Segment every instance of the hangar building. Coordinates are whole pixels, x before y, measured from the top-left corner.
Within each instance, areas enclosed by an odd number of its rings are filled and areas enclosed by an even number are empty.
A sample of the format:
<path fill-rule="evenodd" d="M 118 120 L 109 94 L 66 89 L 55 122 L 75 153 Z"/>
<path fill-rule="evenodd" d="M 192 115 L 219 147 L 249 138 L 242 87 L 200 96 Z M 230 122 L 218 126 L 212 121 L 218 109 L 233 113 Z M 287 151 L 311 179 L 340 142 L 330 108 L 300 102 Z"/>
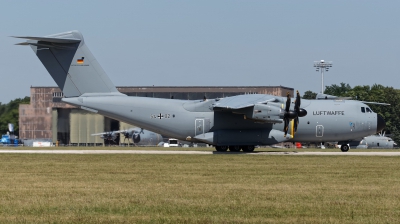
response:
<path fill-rule="evenodd" d="M 63 95 L 61 91 L 58 87 L 31 87 L 30 92 L 31 96 L 30 100 L 30 104 L 21 104 L 19 107 L 19 138 L 22 140 L 34 140 L 39 139 L 42 141 L 58 142 L 63 145 L 81 145 L 85 146 L 94 145 L 102 145 L 105 141 L 97 136 L 91 136 L 92 133 L 97 133 L 118 130 L 124 130 L 133 126 L 108 118 L 101 115 L 89 112 L 61 102 Z M 185 87 L 169 86 L 160 87 L 148 86 L 130 86 L 126 87 L 116 87 L 120 92 L 132 96 L 193 100 L 207 98 L 207 99 L 218 98 L 222 98 L 230 96 L 246 94 L 267 94 L 279 96 L 286 96 L 287 91 L 293 96 L 294 92 L 293 88 L 278 86 L 189 86 Z M 118 141 L 123 142 L 123 138 Z"/>

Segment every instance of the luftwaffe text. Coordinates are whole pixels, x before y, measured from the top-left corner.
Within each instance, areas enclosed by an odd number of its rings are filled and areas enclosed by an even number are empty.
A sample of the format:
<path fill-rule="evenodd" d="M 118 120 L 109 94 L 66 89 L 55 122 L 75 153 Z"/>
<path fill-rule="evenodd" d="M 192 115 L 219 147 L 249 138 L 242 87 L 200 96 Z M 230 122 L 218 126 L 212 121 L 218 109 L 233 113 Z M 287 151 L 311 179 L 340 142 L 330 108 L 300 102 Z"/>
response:
<path fill-rule="evenodd" d="M 313 111 L 313 115 L 344 115 L 344 111 Z"/>

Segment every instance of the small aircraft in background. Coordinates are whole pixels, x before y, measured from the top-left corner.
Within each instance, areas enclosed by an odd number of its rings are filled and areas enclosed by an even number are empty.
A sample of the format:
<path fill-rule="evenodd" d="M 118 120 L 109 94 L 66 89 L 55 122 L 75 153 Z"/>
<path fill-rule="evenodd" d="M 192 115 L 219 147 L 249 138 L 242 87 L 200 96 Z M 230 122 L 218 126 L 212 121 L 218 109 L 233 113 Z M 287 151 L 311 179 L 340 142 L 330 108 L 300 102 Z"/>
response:
<path fill-rule="evenodd" d="M 117 131 L 109 131 L 111 132 L 107 132 L 91 134 L 91 136 L 100 136 L 100 138 L 108 141 L 113 141 L 115 142 L 119 134 L 119 132 Z"/>
<path fill-rule="evenodd" d="M 103 139 L 115 141 L 117 138 L 119 133 L 120 135 L 121 133 L 121 137 L 124 136 L 124 138 L 123 142 L 125 143 L 126 139 L 128 139 L 128 144 L 131 139 L 134 144 L 139 145 L 157 145 L 158 143 L 163 141 L 163 137 L 159 134 L 146 130 L 142 128 L 134 127 L 136 128 L 131 128 L 124 130 L 115 131 L 99 133 L 92 134 L 92 136 L 99 136 Z"/>
<path fill-rule="evenodd" d="M 143 145 L 157 145 L 158 143 L 163 141 L 163 137 L 159 134 L 140 128 L 134 127 L 136 128 L 131 128 L 126 130 L 120 131 L 119 132 L 125 137 L 124 140 L 125 141 L 127 138 L 129 142 L 130 138 L 134 144 Z"/>
<path fill-rule="evenodd" d="M 385 137 L 385 133 L 379 133 L 379 135 L 372 135 L 365 137 L 360 141 L 355 141 L 349 142 L 350 149 L 351 148 L 363 149 L 376 148 L 387 149 L 391 149 L 397 146 L 397 143 L 393 141 L 394 140 L 389 137 Z"/>

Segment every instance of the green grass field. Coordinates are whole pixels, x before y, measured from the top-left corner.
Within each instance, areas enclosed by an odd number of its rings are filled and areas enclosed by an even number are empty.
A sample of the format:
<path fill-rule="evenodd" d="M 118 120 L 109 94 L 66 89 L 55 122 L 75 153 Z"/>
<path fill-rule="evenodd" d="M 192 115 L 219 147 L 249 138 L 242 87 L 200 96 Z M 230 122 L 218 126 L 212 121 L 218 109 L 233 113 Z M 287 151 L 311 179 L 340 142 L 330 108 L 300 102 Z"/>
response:
<path fill-rule="evenodd" d="M 118 146 L 106 146 L 102 147 L 96 146 L 97 147 L 88 146 L 90 147 L 80 146 L 68 146 L 66 147 L 0 147 L 0 149 L 30 150 L 149 150 L 172 151 L 216 151 L 214 147 L 142 147 L 132 146 L 128 147 Z M 338 152 L 342 151 L 338 148 L 328 148 L 324 149 L 318 148 L 304 148 L 300 149 L 292 148 L 279 148 L 264 147 L 260 148 L 255 148 L 255 152 L 285 152 L 289 151 L 292 152 L 297 151 L 302 152 L 300 151 L 311 152 Z M 400 148 L 390 149 L 354 149 L 350 148 L 349 152 L 373 152 L 377 151 L 382 152 L 398 152 Z"/>
<path fill-rule="evenodd" d="M 400 223 L 400 157 L 348 156 L 260 156 L 240 154 L 195 155 L 55 155 L 31 154 L 0 154 L 0 223 Z"/>

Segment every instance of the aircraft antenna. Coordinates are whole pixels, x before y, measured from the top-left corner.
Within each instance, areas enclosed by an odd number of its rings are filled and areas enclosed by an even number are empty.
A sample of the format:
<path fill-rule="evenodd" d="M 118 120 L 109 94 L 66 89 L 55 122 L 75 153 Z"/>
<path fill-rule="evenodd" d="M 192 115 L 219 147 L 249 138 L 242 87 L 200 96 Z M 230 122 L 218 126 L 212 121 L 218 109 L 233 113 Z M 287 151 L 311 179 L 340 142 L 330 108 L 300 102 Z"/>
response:
<path fill-rule="evenodd" d="M 332 67 L 332 61 L 326 61 L 323 60 L 319 61 L 314 61 L 314 67 L 315 67 L 317 72 L 320 71 L 321 71 L 321 92 L 323 95 L 324 91 L 324 71 L 328 72 L 330 67 Z"/>

